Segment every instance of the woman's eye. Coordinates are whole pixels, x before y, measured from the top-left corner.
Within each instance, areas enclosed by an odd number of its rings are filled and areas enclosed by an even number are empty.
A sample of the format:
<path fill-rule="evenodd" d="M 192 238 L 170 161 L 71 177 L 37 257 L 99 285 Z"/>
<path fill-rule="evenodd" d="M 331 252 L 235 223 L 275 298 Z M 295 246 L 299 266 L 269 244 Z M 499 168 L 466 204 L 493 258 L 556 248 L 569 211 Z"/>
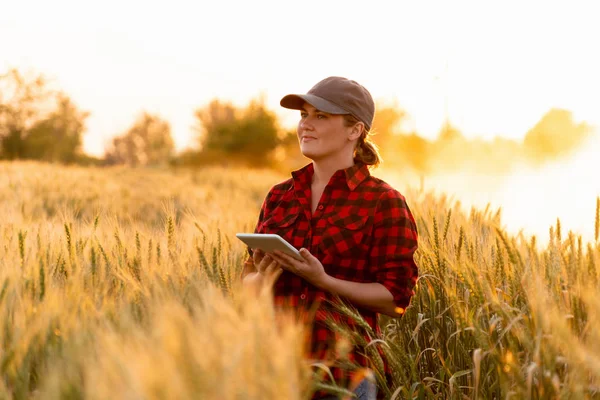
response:
<path fill-rule="evenodd" d="M 326 119 L 326 116 L 322 114 L 318 114 L 317 117 L 319 119 Z"/>
<path fill-rule="evenodd" d="M 307 113 L 304 113 L 304 112 L 300 114 L 301 116 L 301 118 L 306 118 L 307 117 Z"/>

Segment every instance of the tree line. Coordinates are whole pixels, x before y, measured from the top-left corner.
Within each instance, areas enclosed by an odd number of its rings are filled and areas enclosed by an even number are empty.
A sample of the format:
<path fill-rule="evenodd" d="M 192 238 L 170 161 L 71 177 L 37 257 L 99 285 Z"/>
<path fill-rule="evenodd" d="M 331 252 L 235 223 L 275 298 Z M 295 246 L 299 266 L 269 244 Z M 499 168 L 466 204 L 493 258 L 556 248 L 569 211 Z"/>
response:
<path fill-rule="evenodd" d="M 78 108 L 66 93 L 50 89 L 48 82 L 43 76 L 28 76 L 13 68 L 0 76 L 0 160 L 35 160 L 72 164 L 151 166 L 155 165 L 198 166 L 210 164 L 295 168 L 308 162 L 300 154 L 295 131 L 281 127 L 274 112 L 267 108 L 262 98 L 253 99 L 245 107 L 239 108 L 228 102 L 216 99 L 194 111 L 196 123 L 194 129 L 199 150 L 190 149 L 176 155 L 170 124 L 158 115 L 145 112 L 140 114 L 126 131 L 115 135 L 107 147 L 103 158 L 90 157 L 83 152 L 82 139 L 90 113 Z M 496 170 L 510 168 L 515 161 L 527 160 L 534 163 L 542 163 L 570 154 L 582 144 L 592 131 L 586 123 L 576 123 L 568 110 L 551 109 L 526 134 L 523 141 L 518 141 L 498 138 L 492 141 L 466 138 L 448 122 L 441 129 L 436 139 L 430 140 L 403 128 L 407 114 L 396 105 L 379 105 L 373 126 L 374 140 L 380 149 L 385 165 L 396 168 L 408 168 L 423 173 L 472 168 Z"/>
<path fill-rule="evenodd" d="M 263 99 L 254 99 L 244 108 L 237 108 L 231 103 L 215 100 L 193 112 L 198 123 L 195 129 L 197 142 L 201 150 L 187 150 L 180 154 L 176 154 L 170 123 L 158 115 L 144 112 L 137 116 L 130 128 L 114 137 L 106 148 L 104 158 L 91 157 L 83 152 L 83 135 L 86 130 L 86 121 L 91 113 L 78 108 L 67 94 L 49 88 L 48 81 L 42 76 L 26 76 L 15 68 L 0 76 L 0 160 L 35 160 L 64 163 L 107 165 L 125 164 L 131 166 L 172 165 L 190 165 L 195 166 L 214 163 L 236 163 L 259 167 L 272 167 L 282 156 L 296 135 L 281 128 L 274 113 L 266 108 Z"/>

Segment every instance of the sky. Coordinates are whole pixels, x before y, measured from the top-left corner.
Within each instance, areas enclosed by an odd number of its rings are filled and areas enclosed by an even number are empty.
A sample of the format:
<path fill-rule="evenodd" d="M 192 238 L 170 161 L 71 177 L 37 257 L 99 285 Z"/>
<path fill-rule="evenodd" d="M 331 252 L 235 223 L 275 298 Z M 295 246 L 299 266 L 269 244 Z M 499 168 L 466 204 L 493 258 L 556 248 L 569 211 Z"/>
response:
<path fill-rule="evenodd" d="M 410 204 L 411 198 L 409 188 L 418 188 L 422 186 L 426 193 L 431 192 L 451 199 L 451 204 L 459 200 L 463 210 L 469 213 L 472 207 L 482 211 L 489 205 L 492 215 L 501 208 L 501 227 L 507 229 L 510 234 L 523 233 L 526 238 L 536 234 L 537 244 L 545 246 L 550 240 L 549 228 L 556 225 L 557 219 L 560 219 L 563 240 L 570 231 L 582 236 L 584 243 L 595 241 L 595 220 L 597 201 L 600 196 L 600 181 L 597 176 L 600 169 L 600 134 L 589 137 L 575 156 L 545 164 L 539 167 L 525 164 L 517 166 L 509 173 L 492 173 L 475 169 L 469 171 L 438 173 L 425 177 L 422 183 L 418 177 L 409 177 L 401 171 L 384 171 L 382 178 L 407 195 Z"/>
<path fill-rule="evenodd" d="M 552 107 L 571 109 L 576 120 L 600 126 L 600 23 L 594 2 L 557 1 L 299 1 L 124 1 L 4 1 L 0 15 L 0 72 L 14 67 L 47 76 L 55 87 L 65 91 L 80 108 L 90 112 L 83 148 L 89 153 L 100 155 L 112 136 L 123 133 L 143 110 L 155 113 L 170 121 L 178 150 L 193 144 L 194 110 L 216 98 L 232 101 L 240 107 L 261 94 L 287 127 L 295 125 L 297 113 L 278 107 L 280 98 L 289 93 L 304 93 L 320 80 L 333 74 L 353 79 L 367 87 L 376 100 L 402 107 L 410 116 L 404 127 L 434 139 L 446 117 L 468 137 L 502 137 L 520 139 Z"/>

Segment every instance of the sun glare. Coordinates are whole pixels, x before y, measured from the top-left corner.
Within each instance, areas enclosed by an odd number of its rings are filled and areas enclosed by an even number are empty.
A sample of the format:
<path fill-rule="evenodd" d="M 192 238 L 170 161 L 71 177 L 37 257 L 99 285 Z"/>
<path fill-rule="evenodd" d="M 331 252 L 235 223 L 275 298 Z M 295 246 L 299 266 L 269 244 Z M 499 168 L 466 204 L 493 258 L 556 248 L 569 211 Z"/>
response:
<path fill-rule="evenodd" d="M 600 28 L 588 3 L 505 2 L 500 5 L 466 1 L 435 3 L 433 13 L 431 4 L 400 1 L 374 5 L 336 1 L 314 4 L 309 1 L 300 7 L 279 2 L 175 2 L 167 8 L 149 3 L 108 1 L 101 7 L 91 8 L 75 1 L 62 0 L 57 2 L 7 3 L 0 18 L 0 37 L 12 38 L 3 42 L 0 68 L 20 68 L 48 75 L 55 87 L 68 93 L 79 107 L 90 112 L 83 144 L 86 152 L 99 157 L 115 135 L 124 133 L 142 111 L 156 112 L 170 123 L 176 150 L 196 145 L 194 110 L 217 98 L 242 106 L 252 98 L 263 94 L 268 107 L 276 112 L 282 126 L 293 129 L 298 115 L 279 108 L 279 98 L 288 93 L 305 92 L 316 82 L 328 75 L 348 76 L 364 84 L 377 99 L 393 103 L 406 112 L 403 129 L 433 141 L 448 120 L 467 140 L 498 138 L 519 141 L 552 107 L 571 111 L 575 120 L 600 127 L 600 59 L 595 55 Z M 467 172 L 442 174 L 438 171 L 426 179 L 427 186 L 456 194 L 464 203 L 502 205 L 507 225 L 541 233 L 557 217 L 565 218 L 565 225 L 586 231 L 591 205 L 599 191 L 591 172 L 599 169 L 591 149 L 599 150 L 597 142 L 570 159 L 535 169 L 524 166 L 496 176 L 480 172 L 476 164 Z M 289 27 L 301 27 L 309 22 L 320 29 L 303 31 L 301 45 Z M 360 29 L 350 29 L 347 22 L 360 15 Z M 32 7 L 39 11 L 23 19 Z M 274 13 L 258 13 L 262 8 Z"/>

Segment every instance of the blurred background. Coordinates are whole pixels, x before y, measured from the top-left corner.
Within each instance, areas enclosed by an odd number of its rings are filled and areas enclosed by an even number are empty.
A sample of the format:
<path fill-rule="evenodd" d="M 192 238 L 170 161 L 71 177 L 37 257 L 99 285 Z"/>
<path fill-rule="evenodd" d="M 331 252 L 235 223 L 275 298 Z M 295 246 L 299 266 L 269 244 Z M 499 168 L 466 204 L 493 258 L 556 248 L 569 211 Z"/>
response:
<path fill-rule="evenodd" d="M 404 191 L 411 186 L 447 194 L 465 206 L 502 208 L 502 219 L 508 230 L 548 238 L 548 227 L 560 218 L 564 229 L 576 231 L 589 241 L 593 238 L 596 198 L 600 193 L 600 136 L 600 60 L 597 42 L 600 32 L 593 2 L 505 2 L 311 1 L 297 2 L 267 1 L 172 2 L 130 1 L 79 2 L 62 0 L 49 2 L 41 1 L 6 2 L 0 14 L 0 158 L 6 162 L 25 159 L 102 168 L 120 164 L 138 168 L 203 168 L 212 164 L 272 169 L 285 174 L 310 162 L 299 153 L 295 130 L 299 113 L 281 108 L 278 100 L 287 93 L 304 93 L 318 81 L 333 74 L 353 79 L 367 87 L 378 102 L 373 136 L 384 158 L 384 166 L 372 172 Z"/>

